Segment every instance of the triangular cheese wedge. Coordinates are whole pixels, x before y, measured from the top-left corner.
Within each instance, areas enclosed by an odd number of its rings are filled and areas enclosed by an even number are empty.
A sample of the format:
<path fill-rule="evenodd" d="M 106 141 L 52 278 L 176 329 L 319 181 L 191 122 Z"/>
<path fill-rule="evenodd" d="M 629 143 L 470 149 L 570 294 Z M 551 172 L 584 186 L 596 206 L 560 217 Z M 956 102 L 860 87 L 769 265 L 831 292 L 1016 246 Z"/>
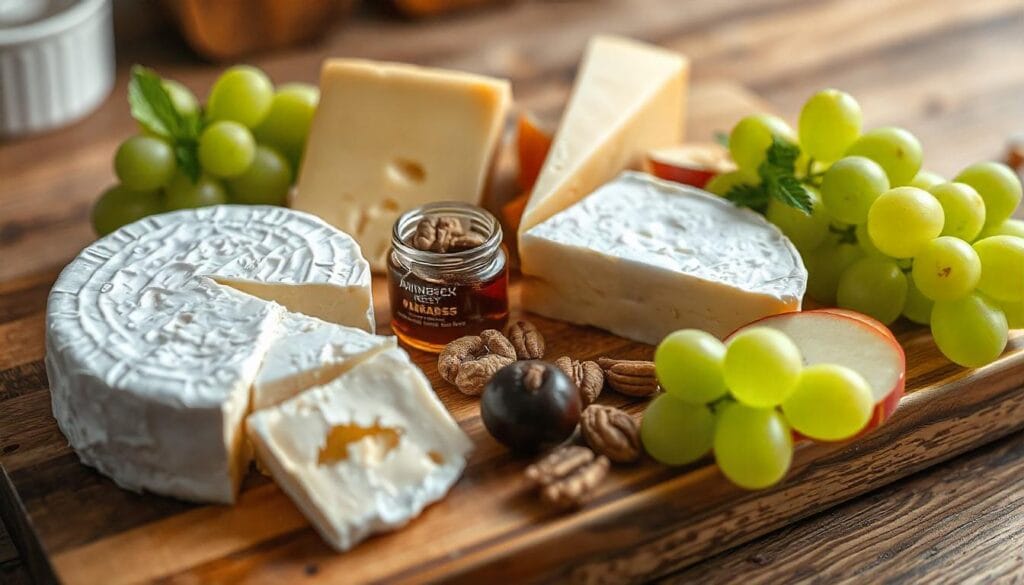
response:
<path fill-rule="evenodd" d="M 576 202 L 627 168 L 639 168 L 648 149 L 681 143 L 684 128 L 685 94 L 689 68 L 689 61 L 680 54 L 630 40 L 599 35 L 590 41 L 567 108 L 521 220 L 519 230 L 520 234 Z"/>

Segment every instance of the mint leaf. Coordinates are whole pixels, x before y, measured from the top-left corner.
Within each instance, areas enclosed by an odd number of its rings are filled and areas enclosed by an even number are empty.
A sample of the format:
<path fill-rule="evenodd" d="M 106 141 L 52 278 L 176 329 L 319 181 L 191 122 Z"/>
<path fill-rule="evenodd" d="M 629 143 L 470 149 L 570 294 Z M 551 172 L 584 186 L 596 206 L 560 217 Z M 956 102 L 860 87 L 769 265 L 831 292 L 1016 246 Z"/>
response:
<path fill-rule="evenodd" d="M 810 214 L 812 210 L 812 202 L 808 193 L 795 174 L 795 163 L 800 154 L 799 146 L 773 135 L 772 143 L 766 151 L 765 159 L 757 169 L 767 198 L 773 198 L 789 206 Z M 767 199 L 764 206 L 767 207 Z"/>
<path fill-rule="evenodd" d="M 795 163 L 800 154 L 799 146 L 773 135 L 772 143 L 766 151 L 766 157 L 765 162 L 771 166 L 786 172 L 791 175 L 795 175 Z"/>
<path fill-rule="evenodd" d="M 161 78 L 154 71 L 137 65 L 132 68 L 132 77 L 128 86 L 128 99 L 131 109 L 131 115 L 147 129 L 154 133 L 167 138 L 176 139 L 183 135 L 182 118 L 175 109 L 169 95 L 163 86 Z"/>
<path fill-rule="evenodd" d="M 189 142 L 176 145 L 174 149 L 175 157 L 178 167 L 185 175 L 189 177 L 193 184 L 197 182 L 201 173 L 201 166 L 198 158 L 197 147 L 197 143 L 193 142 Z"/>
<path fill-rule="evenodd" d="M 769 194 L 761 185 L 745 184 L 739 184 L 734 186 L 725 194 L 725 198 L 738 206 L 750 208 L 762 214 L 766 211 L 769 199 Z"/>

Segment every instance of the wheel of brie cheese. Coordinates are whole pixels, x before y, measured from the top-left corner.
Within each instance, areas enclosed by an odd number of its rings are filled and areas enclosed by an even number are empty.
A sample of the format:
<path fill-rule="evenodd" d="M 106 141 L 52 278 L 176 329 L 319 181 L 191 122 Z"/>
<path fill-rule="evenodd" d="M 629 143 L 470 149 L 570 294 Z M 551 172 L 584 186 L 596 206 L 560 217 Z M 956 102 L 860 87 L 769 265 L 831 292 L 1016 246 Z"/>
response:
<path fill-rule="evenodd" d="M 46 360 L 55 419 L 82 461 L 114 479 L 122 487 L 201 501 L 232 502 L 249 459 L 242 426 L 250 404 L 250 390 L 273 342 L 302 320 L 284 319 L 292 311 L 366 331 L 374 330 L 369 266 L 352 238 L 309 214 L 273 207 L 251 206 L 217 206 L 154 216 L 126 226 L 89 246 L 62 271 L 49 296 L 47 309 Z"/>

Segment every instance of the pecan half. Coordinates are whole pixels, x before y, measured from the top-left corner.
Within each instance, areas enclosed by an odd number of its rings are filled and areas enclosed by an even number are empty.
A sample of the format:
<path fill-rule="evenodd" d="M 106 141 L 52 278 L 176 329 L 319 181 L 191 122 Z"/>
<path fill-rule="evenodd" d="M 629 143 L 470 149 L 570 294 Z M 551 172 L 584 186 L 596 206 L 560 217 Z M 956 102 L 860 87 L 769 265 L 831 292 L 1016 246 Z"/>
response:
<path fill-rule="evenodd" d="M 467 233 L 464 227 L 458 218 L 449 216 L 423 218 L 417 225 L 411 242 L 412 246 L 420 250 L 442 253 L 466 250 L 482 244 L 485 240 L 481 234 L 471 231 Z"/>
<path fill-rule="evenodd" d="M 533 359 L 541 359 L 545 351 L 545 342 L 542 335 L 533 323 L 523 320 L 517 320 L 508 326 L 506 332 L 507 336 L 514 346 L 518 359 L 522 360 Z"/>
<path fill-rule="evenodd" d="M 568 356 L 563 356 L 555 360 L 554 364 L 568 376 L 576 385 L 579 390 L 584 407 L 596 401 L 600 394 L 604 384 L 604 375 L 600 366 L 595 362 L 574 360 Z"/>
<path fill-rule="evenodd" d="M 604 372 L 606 382 L 613 389 L 619 392 L 630 396 L 643 397 L 653 394 L 658 390 L 659 386 L 655 372 L 654 363 L 650 361 L 634 360 L 621 360 L 603 357 L 598 359 L 598 363 Z"/>
<path fill-rule="evenodd" d="M 559 448 L 526 469 L 526 477 L 540 487 L 541 498 L 547 503 L 562 508 L 572 508 L 581 506 L 592 497 L 600 483 L 607 475 L 610 465 L 608 458 L 597 455 L 587 447 L 572 445 Z"/>
<path fill-rule="evenodd" d="M 480 335 L 461 337 L 447 344 L 438 357 L 438 370 L 442 378 L 454 385 L 462 392 L 469 395 L 479 395 L 486 384 L 497 370 L 515 361 L 515 351 L 510 342 L 498 330 L 484 330 Z"/>
<path fill-rule="evenodd" d="M 586 408 L 581 415 L 580 426 L 582 435 L 587 444 L 598 453 L 617 463 L 631 463 L 636 461 L 643 455 L 639 432 L 639 426 L 629 414 L 617 408 L 595 404 Z"/>

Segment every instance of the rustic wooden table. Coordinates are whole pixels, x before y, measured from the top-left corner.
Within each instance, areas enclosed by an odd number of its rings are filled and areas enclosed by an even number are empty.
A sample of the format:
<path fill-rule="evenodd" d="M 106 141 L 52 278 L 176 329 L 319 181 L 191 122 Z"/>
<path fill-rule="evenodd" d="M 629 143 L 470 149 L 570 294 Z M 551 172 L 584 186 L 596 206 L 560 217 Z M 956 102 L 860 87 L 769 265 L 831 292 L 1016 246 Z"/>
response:
<path fill-rule="evenodd" d="M 363 56 L 463 68 L 513 78 L 517 99 L 545 113 L 558 113 L 585 38 L 598 31 L 628 34 L 683 51 L 693 58 L 695 83 L 737 82 L 763 96 L 775 109 L 792 119 L 806 96 L 820 87 L 835 86 L 851 92 L 861 101 L 869 125 L 899 124 L 912 130 L 924 141 L 929 169 L 948 175 L 976 159 L 1000 157 L 1008 135 L 1024 131 L 1024 7 L 1022 0 L 833 0 L 722 0 L 607 0 L 586 2 L 524 2 L 429 23 L 398 22 L 375 15 L 361 15 L 313 46 L 253 59 L 277 80 L 315 80 L 321 59 L 327 55 Z M 1020 432 L 705 561 L 665 580 L 672 583 L 693 582 L 820 580 L 1024 582 L 1024 438 Z M 8 282 L 57 269 L 93 238 L 87 220 L 90 203 L 112 179 L 109 162 L 115 145 L 133 130 L 124 99 L 124 72 L 132 62 L 144 62 L 204 93 L 219 68 L 199 62 L 174 35 L 159 32 L 131 37 L 119 47 L 120 80 L 114 94 L 95 115 L 63 131 L 0 145 L 0 295 Z M 0 532 L 0 583 L 28 582 L 24 567 L 5 533 Z"/>

